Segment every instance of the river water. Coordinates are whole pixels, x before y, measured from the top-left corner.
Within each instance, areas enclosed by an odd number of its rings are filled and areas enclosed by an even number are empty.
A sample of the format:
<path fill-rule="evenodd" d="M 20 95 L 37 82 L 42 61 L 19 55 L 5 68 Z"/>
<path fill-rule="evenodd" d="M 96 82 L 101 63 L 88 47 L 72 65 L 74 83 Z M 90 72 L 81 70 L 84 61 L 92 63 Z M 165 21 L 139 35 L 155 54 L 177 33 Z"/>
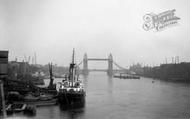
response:
<path fill-rule="evenodd" d="M 87 95 L 86 96 L 86 104 L 84 108 L 80 109 L 60 110 L 59 105 L 55 106 L 38 107 L 36 116 L 30 117 L 25 116 L 21 114 L 16 114 L 7 118 L 16 119 L 190 119 L 190 84 L 175 83 L 171 82 L 166 82 L 158 80 L 154 80 L 149 78 L 142 78 L 139 80 L 123 79 L 109 78 L 105 73 L 101 73 L 97 72 L 98 73 L 90 73 L 89 77 L 84 77 L 85 86 Z M 55 79 L 56 82 L 60 81 L 60 79 Z M 48 80 L 45 81 L 48 83 Z"/>

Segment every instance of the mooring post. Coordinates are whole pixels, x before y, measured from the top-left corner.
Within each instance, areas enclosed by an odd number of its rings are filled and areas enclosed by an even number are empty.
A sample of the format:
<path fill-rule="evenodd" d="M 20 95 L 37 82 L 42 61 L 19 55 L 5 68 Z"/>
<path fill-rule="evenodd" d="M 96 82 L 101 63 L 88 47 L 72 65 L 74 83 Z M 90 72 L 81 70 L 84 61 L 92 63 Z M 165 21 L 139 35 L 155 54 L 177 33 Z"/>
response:
<path fill-rule="evenodd" d="M 1 95 L 0 93 L 1 99 L 2 110 L 3 112 L 3 117 L 6 118 L 7 117 L 5 105 L 5 99 L 4 94 L 3 81 L 0 80 L 0 91 Z"/>

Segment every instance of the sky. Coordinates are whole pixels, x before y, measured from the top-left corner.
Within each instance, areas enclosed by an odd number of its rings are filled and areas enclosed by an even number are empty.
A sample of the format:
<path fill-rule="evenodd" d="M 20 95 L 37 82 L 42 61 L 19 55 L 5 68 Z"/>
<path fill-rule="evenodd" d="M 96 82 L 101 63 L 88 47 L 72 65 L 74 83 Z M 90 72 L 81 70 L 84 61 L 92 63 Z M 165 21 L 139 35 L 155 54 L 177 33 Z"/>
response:
<path fill-rule="evenodd" d="M 190 40 L 190 13 L 189 15 L 190 7 L 190 0 L 111 0 L 0 0 L 0 50 L 9 50 L 9 60 L 15 60 L 16 57 L 21 62 L 25 57 L 33 56 L 35 51 L 37 56 L 37 63 L 42 64 L 47 64 L 49 61 L 62 66 L 67 66 L 71 60 L 72 50 L 74 47 L 76 51 L 76 61 L 80 62 L 86 52 L 89 58 L 107 58 L 111 52 L 113 56 L 113 60 L 123 67 L 127 67 L 134 63 L 140 62 L 140 63 L 152 65 L 157 65 L 164 62 L 167 57 L 168 62 L 171 62 L 172 57 L 179 56 L 180 61 L 190 62 L 190 46 L 189 48 Z M 142 28 L 144 22 L 143 17 L 145 14 L 152 13 L 158 14 L 171 9 L 176 9 L 175 14 L 180 19 L 177 25 L 170 27 L 156 33 L 154 30 L 146 31 Z M 108 64 L 97 62 L 90 63 L 94 65 L 98 64 L 107 66 Z"/>

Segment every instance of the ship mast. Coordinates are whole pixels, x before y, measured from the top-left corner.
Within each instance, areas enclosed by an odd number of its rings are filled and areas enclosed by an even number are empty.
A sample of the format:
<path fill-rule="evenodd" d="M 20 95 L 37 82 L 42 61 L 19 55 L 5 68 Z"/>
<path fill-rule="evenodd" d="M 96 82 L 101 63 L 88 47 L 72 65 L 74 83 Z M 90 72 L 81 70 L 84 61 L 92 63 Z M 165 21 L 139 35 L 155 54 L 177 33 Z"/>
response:
<path fill-rule="evenodd" d="M 72 62 L 70 65 L 70 70 L 69 68 L 70 72 L 69 70 L 70 75 L 71 85 L 73 88 L 75 74 L 74 73 L 74 69 L 75 65 L 74 60 L 75 50 L 73 49 Z"/>

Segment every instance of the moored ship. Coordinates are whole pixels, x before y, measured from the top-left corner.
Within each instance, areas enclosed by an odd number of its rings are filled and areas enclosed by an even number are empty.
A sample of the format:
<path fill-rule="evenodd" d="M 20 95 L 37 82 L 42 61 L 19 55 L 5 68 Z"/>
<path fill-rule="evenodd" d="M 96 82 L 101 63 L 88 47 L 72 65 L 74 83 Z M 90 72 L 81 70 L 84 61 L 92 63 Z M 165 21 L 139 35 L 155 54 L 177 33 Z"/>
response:
<path fill-rule="evenodd" d="M 75 53 L 73 49 L 72 62 L 70 65 L 69 69 L 69 73 L 61 83 L 60 81 L 60 85 L 58 95 L 58 99 L 60 104 L 65 106 L 65 107 L 69 106 L 67 107 L 83 107 L 85 104 L 85 98 L 86 94 L 84 88 L 84 86 L 82 80 L 79 79 L 79 74 L 77 72 L 77 67 L 74 61 L 74 57 Z"/>

